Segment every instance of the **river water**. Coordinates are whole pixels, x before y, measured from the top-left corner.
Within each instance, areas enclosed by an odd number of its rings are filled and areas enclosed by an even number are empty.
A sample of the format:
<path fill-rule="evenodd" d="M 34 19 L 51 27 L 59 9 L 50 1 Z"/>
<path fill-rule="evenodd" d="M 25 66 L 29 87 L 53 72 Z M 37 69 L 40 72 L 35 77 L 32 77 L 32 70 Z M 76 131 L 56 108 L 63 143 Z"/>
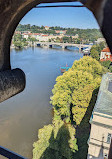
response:
<path fill-rule="evenodd" d="M 34 47 L 36 48 L 31 48 L 20 50 L 22 51 L 11 50 L 11 64 L 12 68 L 21 68 L 25 72 L 26 76 L 26 86 L 25 90 L 21 93 L 15 96 L 0 104 L 0 145 L 12 150 L 28 158 L 32 158 L 33 142 L 37 141 L 38 129 L 43 127 L 43 126 L 51 123 L 52 119 L 52 110 L 51 112 L 52 107 L 49 103 L 52 93 L 52 89 L 55 83 L 55 80 L 57 76 L 61 75 L 60 67 L 65 65 L 72 66 L 74 60 L 79 60 L 83 56 L 80 52 L 79 54 L 77 49 L 71 48 L 71 50 L 51 49 L 45 49 Z"/>

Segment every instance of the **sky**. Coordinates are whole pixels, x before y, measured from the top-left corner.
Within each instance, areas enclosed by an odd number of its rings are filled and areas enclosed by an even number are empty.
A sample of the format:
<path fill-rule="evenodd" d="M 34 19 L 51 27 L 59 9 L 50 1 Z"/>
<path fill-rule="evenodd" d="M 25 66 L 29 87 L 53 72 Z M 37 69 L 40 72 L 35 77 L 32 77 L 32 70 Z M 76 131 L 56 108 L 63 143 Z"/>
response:
<path fill-rule="evenodd" d="M 78 28 L 84 29 L 89 28 L 99 28 L 99 27 L 92 13 L 88 9 L 84 7 L 85 8 L 75 8 L 71 7 L 69 8 L 38 8 L 34 8 L 26 14 L 22 20 L 21 19 L 20 24 L 28 24 L 42 26 L 59 26 L 63 27 Z M 66 3 L 57 3 L 57 5 L 76 5 L 81 5 L 81 3 L 77 2 L 68 2 Z M 56 5 L 56 3 L 54 4 L 42 4 L 39 6 L 50 5 Z"/>

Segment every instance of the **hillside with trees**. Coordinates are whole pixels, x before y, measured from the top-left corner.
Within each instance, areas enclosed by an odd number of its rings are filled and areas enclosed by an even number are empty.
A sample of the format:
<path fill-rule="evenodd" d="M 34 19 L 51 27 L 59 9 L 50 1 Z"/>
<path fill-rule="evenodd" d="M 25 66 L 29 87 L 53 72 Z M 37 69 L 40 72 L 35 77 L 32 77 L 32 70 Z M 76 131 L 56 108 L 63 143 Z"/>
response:
<path fill-rule="evenodd" d="M 32 33 L 36 33 L 51 34 L 56 34 L 56 32 L 54 31 L 59 30 L 64 30 L 62 31 L 66 30 L 66 32 L 65 36 L 73 36 L 77 34 L 78 34 L 80 42 L 82 40 L 86 41 L 90 41 L 93 42 L 97 40 L 97 39 L 102 37 L 102 35 L 99 29 L 87 29 L 71 28 L 65 28 L 57 26 L 53 27 L 49 27 L 49 28 L 47 31 L 44 26 L 40 26 L 32 25 L 29 24 L 25 25 L 19 24 L 17 28 L 16 27 L 16 31 L 31 31 Z"/>
<path fill-rule="evenodd" d="M 33 155 L 33 159 L 83 159 L 81 158 L 86 159 L 87 157 L 87 141 L 89 137 L 89 128 L 90 130 L 89 120 L 91 116 L 92 111 L 94 107 L 98 91 L 103 73 L 107 71 L 98 61 L 90 57 L 83 57 L 83 58 L 79 60 L 74 62 L 73 66 L 61 76 L 57 77 L 56 82 L 52 91 L 53 94 L 51 98 L 51 103 L 53 106 L 53 110 L 54 114 L 52 124 L 48 125 L 38 131 L 38 141 L 34 143 Z"/>

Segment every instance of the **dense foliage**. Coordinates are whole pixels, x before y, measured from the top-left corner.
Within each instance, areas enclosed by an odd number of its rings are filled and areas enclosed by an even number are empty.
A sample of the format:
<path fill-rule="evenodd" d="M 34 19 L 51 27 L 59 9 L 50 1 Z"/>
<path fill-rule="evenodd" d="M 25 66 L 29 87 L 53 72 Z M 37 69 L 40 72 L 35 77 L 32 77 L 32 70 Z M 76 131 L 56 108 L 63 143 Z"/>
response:
<path fill-rule="evenodd" d="M 38 141 L 34 143 L 33 158 L 36 159 L 78 159 L 86 159 L 87 151 L 87 143 L 89 128 L 89 119 L 93 108 L 95 103 L 97 91 L 100 85 L 101 79 L 102 74 L 104 73 L 104 69 L 99 62 L 94 59 L 90 57 L 84 57 L 78 61 L 75 61 L 71 69 L 70 69 L 62 75 L 58 77 L 57 76 L 56 83 L 52 91 L 53 92 L 53 96 L 51 98 L 51 103 L 53 106 L 54 114 L 53 123 L 39 130 L 38 139 Z M 77 133 L 76 131 L 78 126 L 79 128 L 81 125 L 81 130 L 84 134 Z M 77 140 L 78 134 L 79 135 L 84 137 L 78 139 L 78 143 Z M 83 154 L 79 153 L 78 152 L 78 148 L 79 146 L 79 151 L 83 152 Z M 87 113 L 87 116 L 85 121 L 84 118 Z M 88 129 L 83 131 L 82 128 L 86 129 Z M 82 147 L 80 143 L 82 143 Z"/>
<path fill-rule="evenodd" d="M 93 42 L 97 40 L 98 38 L 102 37 L 101 32 L 97 29 L 80 29 L 68 28 L 67 31 L 68 36 L 69 35 L 73 35 L 78 34 L 80 39 L 87 40 L 88 39 Z"/>
<path fill-rule="evenodd" d="M 15 34 L 17 35 L 14 35 L 13 40 L 13 42 L 16 48 L 20 48 L 19 49 L 24 47 L 28 45 L 25 38 L 21 37 L 23 36 L 19 34 Z"/>
<path fill-rule="evenodd" d="M 109 60 L 104 61 L 100 61 L 100 56 L 102 50 L 106 47 L 106 43 L 104 42 L 102 42 L 96 45 L 93 45 L 90 52 L 91 52 L 91 57 L 97 60 L 98 62 L 99 60 L 102 66 L 103 66 L 109 71 L 107 72 L 112 72 L 112 62 Z"/>
<path fill-rule="evenodd" d="M 101 64 L 108 69 L 110 68 L 111 62 L 112 61 L 101 61 Z"/>
<path fill-rule="evenodd" d="M 105 42 L 102 42 L 96 45 L 93 45 L 90 51 L 91 53 L 91 57 L 96 59 L 98 62 L 100 58 L 101 49 L 102 51 L 103 49 L 106 45 Z"/>
<path fill-rule="evenodd" d="M 102 66 L 103 66 L 108 69 L 108 72 L 112 72 L 112 63 L 109 59 L 108 61 L 102 61 L 100 62 Z"/>
<path fill-rule="evenodd" d="M 55 34 L 55 31 L 53 30 L 45 30 L 44 26 L 38 27 L 40 26 L 32 25 L 32 26 L 29 24 L 25 25 L 19 24 L 16 30 L 19 31 L 31 31 L 33 33 L 38 33 L 51 34 Z"/>
<path fill-rule="evenodd" d="M 19 24 L 16 30 L 19 31 L 31 31 L 33 33 L 37 33 L 52 34 L 56 34 L 55 30 L 65 30 L 67 31 L 66 34 L 67 35 L 72 36 L 76 35 L 77 33 L 79 36 L 78 41 L 80 41 L 81 43 L 82 39 L 84 43 L 84 41 L 86 42 L 90 41 L 93 42 L 97 40 L 97 39 L 102 37 L 102 35 L 100 31 L 98 30 L 100 29 L 86 29 L 70 28 L 65 28 L 57 26 L 53 27 L 50 27 L 49 30 L 45 30 L 45 27 L 44 26 L 40 26 L 32 25 L 32 26 L 29 24 L 25 25 Z M 66 41 L 67 39 L 68 42 L 68 40 L 67 36 L 66 36 L 66 40 L 63 40 Z M 74 42 L 74 38 L 73 41 L 71 42 Z"/>
<path fill-rule="evenodd" d="M 86 111 L 88 106 L 91 99 L 92 94 L 93 90 L 100 86 L 99 85 L 101 81 L 101 77 L 103 73 L 103 68 L 100 64 L 100 63 L 96 61 L 96 60 L 89 57 L 83 57 L 83 59 L 78 60 L 80 61 L 75 61 L 71 69 L 70 69 L 61 76 L 57 77 L 56 82 L 56 83 L 52 92 L 53 92 L 53 96 L 51 98 L 51 102 L 54 107 L 55 116 L 60 116 L 60 119 L 63 119 L 67 121 L 65 122 L 72 122 L 70 118 L 71 118 L 71 112 L 73 115 L 73 121 L 75 121 L 77 126 L 78 125 L 79 125 Z M 72 104 L 72 108 L 70 107 Z M 71 111 L 72 109 L 72 113 Z"/>
<path fill-rule="evenodd" d="M 44 126 L 44 128 L 40 129 L 38 133 L 38 141 L 34 143 L 33 158 L 34 159 L 71 159 L 73 157 L 73 153 L 77 150 L 78 150 L 78 148 L 76 144 L 75 131 L 74 127 L 73 126 L 69 124 L 70 125 L 65 125 L 63 121 L 59 120 L 55 120 L 57 121 L 53 122 L 54 123 L 47 126 Z"/>

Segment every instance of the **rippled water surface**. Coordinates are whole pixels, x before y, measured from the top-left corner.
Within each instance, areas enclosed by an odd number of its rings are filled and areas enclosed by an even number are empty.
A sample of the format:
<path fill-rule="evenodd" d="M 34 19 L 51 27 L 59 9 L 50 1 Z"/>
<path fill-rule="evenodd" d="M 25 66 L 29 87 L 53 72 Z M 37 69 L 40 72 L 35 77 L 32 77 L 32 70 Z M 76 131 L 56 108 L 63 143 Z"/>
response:
<path fill-rule="evenodd" d="M 80 59 L 83 55 L 76 50 L 73 49 L 64 51 L 60 49 L 52 49 L 32 48 L 27 48 L 29 49 L 24 49 L 20 51 L 12 50 L 11 53 L 11 62 L 12 68 L 21 68 L 25 72 L 26 76 L 26 86 L 25 90 L 21 93 L 0 104 L 0 145 L 10 149 L 28 158 L 32 158 L 33 142 L 37 140 L 38 129 L 43 127 L 45 125 L 51 123 L 52 119 L 51 106 L 49 103 L 50 99 L 50 95 L 52 95 L 52 89 L 55 82 L 56 77 L 61 74 L 60 67 L 65 65 L 72 66 L 74 60 Z"/>

